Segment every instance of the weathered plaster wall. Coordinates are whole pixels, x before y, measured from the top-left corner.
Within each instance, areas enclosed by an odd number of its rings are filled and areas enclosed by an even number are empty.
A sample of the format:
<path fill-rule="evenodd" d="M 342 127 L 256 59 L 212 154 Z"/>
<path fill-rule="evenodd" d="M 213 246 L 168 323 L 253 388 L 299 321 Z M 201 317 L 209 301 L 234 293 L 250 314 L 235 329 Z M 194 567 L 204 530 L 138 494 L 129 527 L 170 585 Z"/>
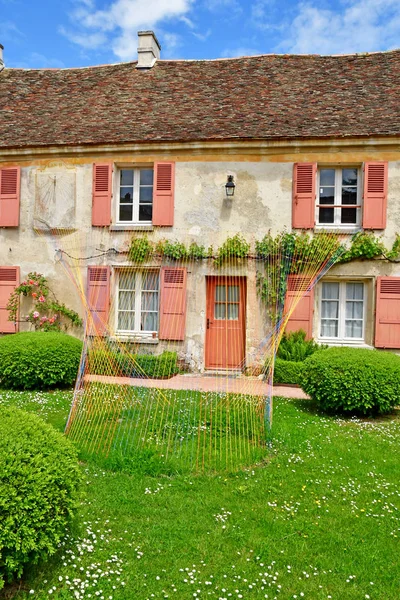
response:
<path fill-rule="evenodd" d="M 229 236 L 239 232 L 251 242 L 262 237 L 269 229 L 274 233 L 291 228 L 292 174 L 294 161 L 317 160 L 325 164 L 354 162 L 356 154 L 349 152 L 339 155 L 337 149 L 331 152 L 306 153 L 252 157 L 246 156 L 216 156 L 196 159 L 190 155 L 164 156 L 176 160 L 175 224 L 173 228 L 157 228 L 147 233 L 152 240 L 167 238 L 217 247 Z M 22 165 L 20 228 L 1 230 L 0 265 L 20 265 L 22 279 L 30 271 L 37 271 L 46 275 L 59 300 L 82 313 L 80 298 L 57 259 L 58 237 L 45 232 L 44 220 L 54 227 L 76 228 L 78 233 L 69 233 L 63 240 L 63 247 L 70 249 L 73 256 L 92 256 L 113 247 L 120 251 L 127 250 L 132 231 L 109 231 L 105 228 L 91 228 L 92 170 L 93 157 L 74 159 L 66 157 L 63 161 L 35 160 L 31 157 Z M 206 294 L 205 276 L 213 273 L 213 267 L 208 263 L 189 265 L 188 288 L 187 339 L 185 343 L 169 343 L 168 347 L 178 349 L 192 366 L 202 367 L 204 358 Z M 386 264 L 379 262 L 358 262 L 335 267 L 330 273 L 330 277 L 364 278 L 368 285 L 367 325 L 366 342 L 372 343 L 373 332 L 374 278 L 378 275 L 400 275 L 400 265 Z M 265 335 L 265 321 L 255 289 L 255 266 L 251 262 L 232 271 L 248 277 L 247 291 L 246 354 L 254 356 L 257 348 Z M 400 228 L 400 153 L 389 162 L 388 223 L 382 239 L 390 246 Z M 93 258 L 81 264 L 127 264 L 125 254 L 105 258 Z M 227 199 L 224 188 L 228 174 L 234 175 L 236 189 L 233 199 Z M 318 334 L 319 310 L 319 288 L 317 288 L 314 318 L 314 333 Z M 141 156 L 137 164 L 148 164 L 161 157 L 149 153 Z M 112 156 L 117 165 L 129 164 L 129 157 L 125 154 Z M 145 347 L 160 352 L 167 345 L 161 343 L 154 347 Z M 38 202 L 38 187 L 48 190 Z M 365 158 L 379 158 L 372 150 Z M 43 231 L 38 235 L 33 228 L 34 224 Z M 360 152 L 357 156 L 360 165 L 362 160 Z M 25 303 L 22 307 L 22 315 L 27 308 Z M 115 204 L 111 214 L 116 215 Z M 43 206 L 44 198 L 49 204 Z M 40 173 L 40 186 L 37 178 Z"/>
<path fill-rule="evenodd" d="M 191 163 L 176 164 L 176 198 L 175 211 L 176 217 L 174 233 L 185 238 L 201 239 L 203 244 L 218 246 L 229 236 L 235 233 L 241 233 L 248 239 L 260 238 L 270 229 L 277 231 L 285 227 L 290 228 L 291 212 L 291 190 L 292 164 L 220 162 L 214 163 Z M 233 174 L 236 185 L 234 198 L 227 198 L 224 187 L 227 180 L 227 174 Z"/>
<path fill-rule="evenodd" d="M 104 228 L 91 228 L 92 163 L 74 165 L 53 161 L 47 165 L 23 167 L 21 181 L 21 206 L 20 227 L 15 229 L 3 229 L 1 234 L 0 265 L 20 265 L 22 279 L 31 271 L 37 271 L 46 275 L 59 300 L 82 313 L 79 294 L 72 285 L 57 256 L 58 236 L 48 232 L 50 228 L 78 229 L 78 233 L 69 232 L 62 238 L 62 246 L 73 256 L 94 256 L 113 246 L 120 251 L 128 248 L 132 231 L 109 231 Z M 277 232 L 284 226 L 290 228 L 291 185 L 292 164 L 223 162 L 213 163 L 182 162 L 176 165 L 175 224 L 172 228 L 161 228 L 148 232 L 151 239 L 170 238 L 217 247 L 229 236 L 239 232 L 250 241 L 261 238 L 269 228 Z M 188 283 L 187 344 L 173 343 L 191 364 L 202 365 L 204 360 L 205 316 L 206 292 L 205 275 L 215 273 L 211 265 L 205 263 L 200 265 L 190 265 Z M 255 290 L 255 267 L 250 264 L 227 272 L 248 276 L 247 301 L 246 345 L 249 352 L 254 352 L 263 336 L 258 300 Z M 81 264 L 100 264 L 127 265 L 126 255 L 91 259 Z M 237 186 L 232 200 L 226 199 L 225 188 L 227 173 L 234 175 Z M 29 306 L 25 300 L 21 307 L 21 316 L 27 313 Z M 161 351 L 167 344 L 159 343 L 156 351 Z M 74 176 L 74 190 L 71 194 L 71 180 Z M 27 329 L 30 325 L 22 323 L 20 329 Z M 117 213 L 114 205 L 112 215 Z"/>
<path fill-rule="evenodd" d="M 395 238 L 396 233 L 400 233 L 400 160 L 397 161 L 389 162 L 388 169 L 388 195 L 387 218 L 387 226 L 385 230 L 383 238 L 386 244 L 391 244 Z"/>

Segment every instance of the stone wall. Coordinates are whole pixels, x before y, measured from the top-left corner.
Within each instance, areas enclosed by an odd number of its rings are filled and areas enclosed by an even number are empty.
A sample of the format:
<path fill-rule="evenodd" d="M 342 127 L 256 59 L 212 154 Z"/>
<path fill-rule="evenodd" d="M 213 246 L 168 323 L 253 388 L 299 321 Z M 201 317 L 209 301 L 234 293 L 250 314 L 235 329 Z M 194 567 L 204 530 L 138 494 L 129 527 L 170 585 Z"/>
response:
<path fill-rule="evenodd" d="M 20 228 L 1 230 L 0 265 L 20 265 L 22 279 L 31 271 L 41 272 L 47 277 L 59 300 L 82 313 L 80 297 L 68 277 L 56 251 L 61 242 L 53 229 L 63 227 L 66 234 L 62 241 L 63 247 L 69 247 L 73 256 L 80 257 L 95 257 L 78 264 L 109 264 L 115 267 L 128 265 L 126 253 L 133 231 L 118 231 L 91 227 L 92 181 L 92 159 L 31 160 L 22 162 Z M 154 228 L 146 232 L 151 240 L 166 238 L 187 243 L 194 241 L 207 247 L 211 245 L 217 248 L 230 236 L 240 233 L 252 244 L 270 230 L 274 234 L 291 227 L 293 157 L 289 160 L 275 156 L 259 160 L 241 159 L 197 160 L 192 157 L 178 157 L 176 162 L 175 199 L 175 223 L 173 228 Z M 206 261 L 189 265 L 188 284 L 188 307 L 185 343 L 168 343 L 169 348 L 177 348 L 181 355 L 193 368 L 202 369 L 204 365 L 205 315 L 206 305 L 206 276 L 215 273 L 213 265 Z M 367 310 L 366 343 L 373 344 L 374 279 L 378 275 L 400 275 L 400 265 L 377 262 L 353 262 L 333 268 L 328 277 L 363 279 L 367 284 L 368 297 Z M 254 356 L 261 341 L 267 332 L 266 318 L 256 291 L 256 266 L 250 261 L 233 271 L 247 277 L 246 350 L 248 357 Z M 391 160 L 389 164 L 389 181 L 387 227 L 383 234 L 383 241 L 390 246 L 400 228 L 400 160 Z M 225 185 L 228 173 L 234 175 L 236 190 L 233 198 L 226 198 Z M 314 319 L 314 333 L 318 336 L 319 304 L 319 290 L 317 286 Z M 114 155 L 116 166 L 132 164 L 126 155 Z M 155 158 L 149 154 L 133 164 L 143 165 L 150 164 Z M 109 248 L 114 248 L 122 254 L 96 257 Z M 330 155 L 321 153 L 317 160 L 326 164 L 333 161 Z M 160 343 L 145 350 L 160 352 L 167 344 Z M 333 164 L 342 164 L 350 158 L 345 155 Z M 81 275 L 83 289 L 87 269 L 83 268 Z M 299 155 L 297 161 L 310 160 L 308 156 Z M 26 301 L 22 306 L 22 316 L 27 309 Z M 21 330 L 26 329 L 27 324 L 21 324 Z M 116 206 L 111 213 L 116 216 Z M 362 162 L 359 155 L 357 165 Z"/>

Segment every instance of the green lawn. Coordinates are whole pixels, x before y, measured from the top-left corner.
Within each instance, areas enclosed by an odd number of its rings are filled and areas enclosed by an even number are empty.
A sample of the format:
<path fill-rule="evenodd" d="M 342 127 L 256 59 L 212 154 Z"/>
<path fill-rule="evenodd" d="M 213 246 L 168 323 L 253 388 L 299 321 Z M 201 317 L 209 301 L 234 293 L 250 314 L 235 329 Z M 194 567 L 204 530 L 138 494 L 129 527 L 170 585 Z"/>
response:
<path fill-rule="evenodd" d="M 79 447 L 82 458 L 114 470 L 155 475 L 168 475 L 198 472 L 221 472 L 255 464 L 267 456 L 264 427 L 262 399 L 251 395 L 208 392 L 148 389 L 149 388 L 92 383 L 85 386 L 78 398 L 69 429 L 69 436 Z"/>
<path fill-rule="evenodd" d="M 399 600 L 400 596 L 400 452 L 400 415 L 375 421 L 342 420 L 319 416 L 308 401 L 278 400 L 275 405 L 274 439 L 262 462 L 231 473 L 192 475 L 186 472 L 173 475 L 113 472 L 90 462 L 81 465 L 85 476 L 85 495 L 82 503 L 80 525 L 49 564 L 33 568 L 18 587 L 6 590 L 9 598 L 67 599 L 82 598 L 126 600 L 211 598 L 222 599 L 363 599 Z M 63 429 L 72 396 L 70 392 L 42 393 L 22 393 L 2 391 L 0 402 L 36 412 L 59 429 Z"/>

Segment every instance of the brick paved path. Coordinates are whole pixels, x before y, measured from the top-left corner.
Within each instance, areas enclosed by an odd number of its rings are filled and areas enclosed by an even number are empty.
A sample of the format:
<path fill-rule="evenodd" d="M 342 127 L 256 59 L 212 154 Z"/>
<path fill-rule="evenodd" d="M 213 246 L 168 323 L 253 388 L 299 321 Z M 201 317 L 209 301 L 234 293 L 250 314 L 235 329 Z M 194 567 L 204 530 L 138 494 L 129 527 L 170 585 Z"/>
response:
<path fill-rule="evenodd" d="M 88 375 L 84 378 L 88 381 L 96 381 L 110 384 L 115 383 L 122 385 L 126 385 L 164 389 L 187 390 L 200 390 L 208 392 L 220 392 L 256 395 L 266 395 L 268 392 L 268 385 L 264 382 L 256 378 L 246 377 L 219 377 L 195 375 L 178 375 L 166 380 L 139 378 L 117 377 L 93 375 Z M 273 389 L 273 395 L 283 397 L 305 399 L 309 397 L 299 388 L 282 386 L 277 385 Z"/>

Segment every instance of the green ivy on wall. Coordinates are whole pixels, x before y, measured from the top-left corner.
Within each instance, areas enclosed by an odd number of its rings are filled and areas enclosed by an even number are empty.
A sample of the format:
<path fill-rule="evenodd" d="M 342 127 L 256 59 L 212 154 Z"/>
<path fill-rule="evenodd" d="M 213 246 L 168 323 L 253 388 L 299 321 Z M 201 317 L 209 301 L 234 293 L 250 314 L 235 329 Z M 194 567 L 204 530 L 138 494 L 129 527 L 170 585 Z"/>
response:
<path fill-rule="evenodd" d="M 287 279 L 289 274 L 311 274 L 324 257 L 328 257 L 331 265 L 349 262 L 355 260 L 377 260 L 397 261 L 400 256 L 400 238 L 398 234 L 391 249 L 386 248 L 381 237 L 375 235 L 371 232 L 359 232 L 352 236 L 348 246 L 342 243 L 343 236 L 325 232 L 310 234 L 306 232 L 290 232 L 284 231 L 274 236 L 269 231 L 260 241 L 256 241 L 253 254 L 250 245 L 240 233 L 228 238 L 219 248 L 215 249 L 211 246 L 207 249 L 203 246 L 193 242 L 188 246 L 178 241 L 163 240 L 153 243 L 146 237 L 133 237 L 128 253 L 129 260 L 139 265 L 156 257 L 160 258 L 164 257 L 173 261 L 198 260 L 212 260 L 214 266 L 219 267 L 234 260 L 253 259 L 262 264 L 265 269 L 257 271 L 257 287 L 259 295 L 266 306 L 271 320 L 276 322 L 283 307 L 287 289 Z"/>
<path fill-rule="evenodd" d="M 347 251 L 343 253 L 338 262 L 340 263 L 349 262 L 353 260 L 384 259 L 391 261 L 394 261 L 399 258 L 400 252 L 400 237 L 397 233 L 395 240 L 391 249 L 387 249 L 384 244 L 381 237 L 376 236 L 371 232 L 357 232 L 352 238 L 350 247 Z"/>
<path fill-rule="evenodd" d="M 250 244 L 239 234 L 237 234 L 231 238 L 227 238 L 225 242 L 220 246 L 216 253 L 214 260 L 214 265 L 219 266 L 223 264 L 223 263 L 231 261 L 233 259 L 243 259 L 249 257 L 250 253 Z"/>
<path fill-rule="evenodd" d="M 287 290 L 288 274 L 307 274 L 312 276 L 327 257 L 332 265 L 336 263 L 345 249 L 341 244 L 338 236 L 326 233 L 318 233 L 312 236 L 304 232 L 283 232 L 274 237 L 269 231 L 263 239 L 255 243 L 256 257 L 264 264 L 264 269 L 257 272 L 257 286 L 258 292 L 267 309 L 268 316 L 274 324 L 281 318 Z"/>
<path fill-rule="evenodd" d="M 251 245 L 239 234 L 227 238 L 219 248 L 215 249 L 211 246 L 207 249 L 193 241 L 188 247 L 180 241 L 162 240 L 155 243 L 149 240 L 146 236 L 140 237 L 132 237 L 128 254 L 128 259 L 134 263 L 141 264 L 150 260 L 155 256 L 167 258 L 171 260 L 197 260 L 212 259 L 216 267 L 235 258 L 239 259 L 254 258 L 260 260 L 276 260 L 277 255 L 293 257 L 294 263 L 291 273 L 302 273 L 307 263 L 317 257 L 322 247 L 326 253 L 337 250 L 337 263 L 343 263 L 355 260 L 366 260 L 377 259 L 395 261 L 400 258 L 400 235 L 397 235 L 391 249 L 386 248 L 381 237 L 375 235 L 371 232 L 358 232 L 352 236 L 350 246 L 346 249 L 339 241 L 339 236 L 335 236 L 330 233 L 321 232 L 312 236 L 305 232 L 281 232 L 274 238 L 269 231 L 261 241 L 255 241 L 255 254 L 251 254 Z"/>
<path fill-rule="evenodd" d="M 141 264 L 151 259 L 153 255 L 154 251 L 153 244 L 149 241 L 147 237 L 133 237 L 128 251 L 128 259 L 132 262 L 136 263 Z"/>
<path fill-rule="evenodd" d="M 249 257 L 250 249 L 250 244 L 245 241 L 244 238 L 238 234 L 230 238 L 228 238 L 216 252 L 215 256 L 212 245 L 206 250 L 205 246 L 192 242 L 188 247 L 183 243 L 178 241 L 162 240 L 155 243 L 151 242 L 147 237 L 133 237 L 128 252 L 128 258 L 132 263 L 141 264 L 150 260 L 155 256 L 177 261 L 188 260 L 197 260 L 212 259 L 216 267 L 234 258 L 245 258 Z"/>

